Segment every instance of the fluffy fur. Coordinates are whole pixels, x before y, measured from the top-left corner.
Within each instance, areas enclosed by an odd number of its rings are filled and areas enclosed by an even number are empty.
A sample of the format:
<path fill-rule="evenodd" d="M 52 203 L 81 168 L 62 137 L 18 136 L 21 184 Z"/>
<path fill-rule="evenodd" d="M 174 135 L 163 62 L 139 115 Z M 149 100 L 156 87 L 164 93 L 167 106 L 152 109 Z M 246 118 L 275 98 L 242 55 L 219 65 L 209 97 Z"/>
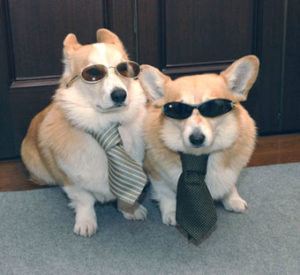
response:
<path fill-rule="evenodd" d="M 97 33 L 98 43 L 86 45 L 79 44 L 74 34 L 69 34 L 64 41 L 64 61 L 65 67 L 60 86 L 56 92 L 52 103 L 37 115 L 32 121 L 22 145 L 21 152 L 22 158 L 34 181 L 40 184 L 60 184 L 71 201 L 70 205 L 76 212 L 74 232 L 83 236 L 90 236 L 97 231 L 97 223 L 94 208 L 95 200 L 102 203 L 116 199 L 110 190 L 108 183 L 108 170 L 106 154 L 93 137 L 85 132 L 85 129 L 101 132 L 112 123 L 117 122 L 121 123 L 119 130 L 125 149 L 130 156 L 142 165 L 144 154 L 144 145 L 142 135 L 142 127 L 145 110 L 146 97 L 138 81 L 122 77 L 116 74 L 113 68 L 109 68 L 109 74 L 101 81 L 96 84 L 88 84 L 79 79 L 73 82 L 70 87 L 66 89 L 66 83 L 76 75 L 80 73 L 81 69 L 92 64 L 103 64 L 107 66 L 115 66 L 128 58 L 121 42 L 117 36 L 108 30 L 100 29 Z M 123 88 L 127 94 L 124 106 L 116 106 L 111 97 L 112 92 L 114 88 Z M 140 205 L 132 214 L 123 212 L 124 216 L 129 219 L 146 219 L 146 208 Z"/>
<path fill-rule="evenodd" d="M 148 109 L 148 114 L 145 120 L 145 134 L 146 148 L 145 167 L 148 172 L 153 188 L 153 198 L 159 202 L 163 223 L 175 225 L 176 197 L 177 183 L 182 170 L 180 159 L 178 151 L 197 155 L 204 154 L 209 154 L 206 183 L 214 200 L 221 200 L 226 209 L 237 212 L 244 212 L 248 204 L 239 195 L 235 186 L 241 170 L 247 163 L 254 149 L 256 133 L 255 123 L 239 102 L 246 100 L 248 92 L 255 81 L 258 73 L 259 61 L 255 56 L 246 56 L 233 63 L 230 67 L 219 75 L 215 74 L 209 74 L 181 77 L 173 81 L 151 66 L 143 65 L 140 77 L 141 82 L 152 101 Z M 196 108 L 189 118 L 182 120 L 177 120 L 163 116 L 162 107 L 167 102 L 180 101 L 190 104 L 199 104 L 214 98 L 225 98 L 236 102 L 236 107 L 227 114 L 214 118 L 203 117 Z M 204 144 L 197 147 L 190 143 L 189 136 L 196 132 L 201 133 L 205 136 Z"/>

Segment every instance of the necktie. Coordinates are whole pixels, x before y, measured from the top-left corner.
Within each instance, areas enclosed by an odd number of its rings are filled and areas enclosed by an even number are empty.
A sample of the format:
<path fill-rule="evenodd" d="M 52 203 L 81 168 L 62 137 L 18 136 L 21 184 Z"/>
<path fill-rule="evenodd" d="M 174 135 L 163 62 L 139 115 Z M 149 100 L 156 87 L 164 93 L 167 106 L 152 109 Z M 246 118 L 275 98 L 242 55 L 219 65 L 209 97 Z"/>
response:
<path fill-rule="evenodd" d="M 180 153 L 183 171 L 179 179 L 177 191 L 176 219 L 180 229 L 182 229 L 188 234 L 188 238 L 195 242 L 197 245 L 212 232 L 215 227 L 217 219 L 216 211 L 213 200 L 207 187 L 204 180 L 205 178 L 208 156 L 206 155 L 197 156 Z"/>
<path fill-rule="evenodd" d="M 124 209 L 127 207 L 128 212 L 130 212 L 130 206 L 136 208 L 136 202 L 143 190 L 146 184 L 147 180 L 146 176 L 141 166 L 126 153 L 123 147 L 120 135 L 118 129 L 119 124 L 115 124 L 110 127 L 100 134 L 94 133 L 95 132 L 90 133 L 99 143 L 106 153 L 108 161 L 109 183 L 111 191 L 122 203 L 118 203 L 118 205 L 123 205 L 120 207 Z M 131 211 L 135 210 L 132 207 Z"/>

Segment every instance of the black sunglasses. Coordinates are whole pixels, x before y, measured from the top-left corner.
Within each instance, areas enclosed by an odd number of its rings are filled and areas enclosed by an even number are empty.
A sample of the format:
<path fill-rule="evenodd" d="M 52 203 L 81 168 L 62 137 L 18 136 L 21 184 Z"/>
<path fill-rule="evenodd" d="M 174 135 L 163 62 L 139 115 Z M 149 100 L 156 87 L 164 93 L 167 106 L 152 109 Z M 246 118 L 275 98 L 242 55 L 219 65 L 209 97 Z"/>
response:
<path fill-rule="evenodd" d="M 198 110 L 202 116 L 211 118 L 223 115 L 230 111 L 234 108 L 234 104 L 231 100 L 225 99 L 213 99 L 198 105 L 192 105 L 180 102 L 170 102 L 166 103 L 163 107 L 163 112 L 165 116 L 175 119 L 185 119 L 191 116 L 194 109 L 198 109 Z"/>
<path fill-rule="evenodd" d="M 90 65 L 82 69 L 80 74 L 76 75 L 66 84 L 67 88 L 71 86 L 72 83 L 80 77 L 83 81 L 90 84 L 94 84 L 97 83 L 103 79 L 108 75 L 108 71 L 110 68 L 114 68 L 116 73 L 124 77 L 129 78 L 136 78 L 138 75 L 140 71 L 140 66 L 138 63 L 131 61 L 127 61 L 129 62 L 122 62 L 118 64 L 118 65 L 114 67 L 112 66 L 106 67 L 105 65 L 99 64 Z"/>

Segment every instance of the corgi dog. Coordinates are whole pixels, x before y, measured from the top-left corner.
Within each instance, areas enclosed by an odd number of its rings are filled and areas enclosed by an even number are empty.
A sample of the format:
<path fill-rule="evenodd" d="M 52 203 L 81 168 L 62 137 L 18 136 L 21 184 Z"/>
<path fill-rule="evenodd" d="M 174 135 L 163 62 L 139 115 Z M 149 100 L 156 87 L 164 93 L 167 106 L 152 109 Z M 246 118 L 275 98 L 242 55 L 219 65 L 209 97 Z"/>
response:
<path fill-rule="evenodd" d="M 145 134 L 146 151 L 144 167 L 149 175 L 153 193 L 153 200 L 158 200 L 163 223 L 169 225 L 176 225 L 176 197 L 177 185 L 182 169 L 179 152 L 196 155 L 209 154 L 207 170 L 205 181 L 214 200 L 220 200 L 226 209 L 235 212 L 244 212 L 247 207 L 247 202 L 238 195 L 236 184 L 241 170 L 247 163 L 255 147 L 256 135 L 255 123 L 248 113 L 240 103 L 246 100 L 249 91 L 257 77 L 260 62 L 256 56 L 250 55 L 237 60 L 224 71 L 219 74 L 206 74 L 180 77 L 173 81 L 157 69 L 148 65 L 143 65 L 139 77 L 142 85 L 151 101 L 145 121 Z"/>
<path fill-rule="evenodd" d="M 125 152 L 142 167 L 144 156 L 143 123 L 146 112 L 146 96 L 137 78 L 139 71 L 139 65 L 129 60 L 123 45 L 118 36 L 106 29 L 98 29 L 97 34 L 97 43 L 85 45 L 81 45 L 74 34 L 68 34 L 63 43 L 63 54 L 64 70 L 60 81 L 60 85 L 55 94 L 52 103 L 33 118 L 21 147 L 22 160 L 29 171 L 33 181 L 39 184 L 59 184 L 70 199 L 70 205 L 75 211 L 75 218 L 74 233 L 84 236 L 90 236 L 97 231 L 97 223 L 94 205 L 96 201 L 103 203 L 117 199 L 111 191 L 108 181 L 108 162 L 106 154 L 103 149 L 89 131 L 100 133 L 114 123 L 120 123 L 119 130 Z M 121 211 L 126 219 L 145 219 L 147 214 L 146 208 L 139 204 L 132 213 Z"/>

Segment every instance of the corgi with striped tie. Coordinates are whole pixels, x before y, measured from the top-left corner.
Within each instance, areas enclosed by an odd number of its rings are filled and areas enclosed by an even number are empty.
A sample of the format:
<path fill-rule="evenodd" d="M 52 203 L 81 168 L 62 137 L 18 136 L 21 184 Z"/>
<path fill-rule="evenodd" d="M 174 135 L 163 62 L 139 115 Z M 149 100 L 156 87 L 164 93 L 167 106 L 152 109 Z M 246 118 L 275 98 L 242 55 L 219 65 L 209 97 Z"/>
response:
<path fill-rule="evenodd" d="M 137 78 L 139 71 L 139 65 L 129 60 L 123 45 L 119 38 L 113 33 L 105 29 L 99 29 L 97 33 L 97 43 L 86 45 L 81 45 L 74 34 L 68 34 L 64 41 L 64 71 L 58 88 L 50 105 L 35 116 L 30 125 L 27 134 L 22 143 L 21 152 L 23 161 L 28 170 L 33 181 L 39 184 L 45 185 L 60 184 L 70 200 L 70 205 L 75 211 L 75 219 L 74 232 L 85 237 L 93 235 L 97 230 L 97 221 L 94 206 L 96 201 L 103 203 L 118 199 L 118 205 L 125 218 L 134 220 L 146 218 L 147 212 L 143 206 L 136 202 L 146 182 L 146 178 L 143 173 L 142 166 L 144 155 L 144 146 L 142 134 L 142 126 L 145 114 L 146 98 Z M 122 166 L 118 160 L 119 167 L 110 164 L 110 151 L 105 152 L 105 147 L 109 142 L 115 160 L 125 154 L 127 164 Z M 110 130 L 114 135 L 110 137 Z"/>

